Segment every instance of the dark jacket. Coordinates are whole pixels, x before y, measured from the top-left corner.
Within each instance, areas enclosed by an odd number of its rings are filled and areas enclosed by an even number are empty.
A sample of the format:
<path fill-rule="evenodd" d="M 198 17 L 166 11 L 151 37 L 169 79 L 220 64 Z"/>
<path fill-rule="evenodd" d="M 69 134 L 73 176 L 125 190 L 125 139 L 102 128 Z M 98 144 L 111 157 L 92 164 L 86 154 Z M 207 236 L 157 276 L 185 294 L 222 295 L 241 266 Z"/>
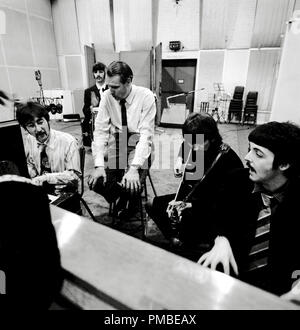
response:
<path fill-rule="evenodd" d="M 231 245 L 241 273 L 241 279 L 247 279 L 251 283 L 259 286 L 266 290 L 279 295 L 291 290 L 293 282 L 297 279 L 292 277 L 294 271 L 300 270 L 300 241 L 299 237 L 300 229 L 300 178 L 295 178 L 289 182 L 284 199 L 278 206 L 273 213 L 270 220 L 270 238 L 268 256 L 268 267 L 257 283 L 251 278 L 251 274 L 245 272 L 249 261 L 248 254 L 254 242 L 255 233 L 258 214 L 261 208 L 261 198 L 259 193 L 252 193 L 254 186 L 253 182 L 249 178 L 248 169 L 237 171 L 231 175 L 220 197 L 218 205 L 218 234 L 225 236 L 229 239 Z"/>
<path fill-rule="evenodd" d="M 91 87 L 86 89 L 84 93 L 84 101 L 83 112 L 85 116 L 90 116 L 91 97 L 92 92 L 94 92 L 100 103 L 101 96 L 100 98 L 100 93 L 96 85 L 96 84 Z M 98 104 L 99 106 L 99 103 Z"/>
<path fill-rule="evenodd" d="M 60 265 L 60 254 L 58 249 L 55 231 L 51 221 L 48 198 L 41 188 L 28 183 L 22 182 L 7 181 L 0 183 L 0 196 L 1 210 L 0 233 L 0 269 L 5 272 L 7 285 L 6 292 L 10 302 L 14 307 L 44 309 L 49 307 L 55 296 L 60 289 L 62 281 L 62 273 Z"/>

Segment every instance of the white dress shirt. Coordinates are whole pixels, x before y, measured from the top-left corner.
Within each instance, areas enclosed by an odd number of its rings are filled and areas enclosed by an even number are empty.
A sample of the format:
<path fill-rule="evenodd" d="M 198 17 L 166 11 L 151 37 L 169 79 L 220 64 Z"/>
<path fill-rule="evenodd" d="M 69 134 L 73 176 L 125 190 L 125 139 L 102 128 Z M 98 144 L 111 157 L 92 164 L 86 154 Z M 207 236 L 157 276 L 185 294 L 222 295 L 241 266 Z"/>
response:
<path fill-rule="evenodd" d="M 132 88 L 130 94 L 127 96 L 125 105 L 126 107 L 128 129 L 129 133 L 136 133 L 140 134 L 140 139 L 136 146 L 135 153 L 132 164 L 141 167 L 148 158 L 151 152 L 151 148 L 154 134 L 154 123 L 156 112 L 156 107 L 153 93 L 149 89 L 132 84 Z M 95 121 L 94 139 L 92 146 L 94 161 L 94 166 L 104 166 L 104 156 L 110 135 L 122 130 L 121 111 L 120 103 L 112 96 L 110 90 L 104 91 L 104 93 L 100 103 L 98 114 Z"/>

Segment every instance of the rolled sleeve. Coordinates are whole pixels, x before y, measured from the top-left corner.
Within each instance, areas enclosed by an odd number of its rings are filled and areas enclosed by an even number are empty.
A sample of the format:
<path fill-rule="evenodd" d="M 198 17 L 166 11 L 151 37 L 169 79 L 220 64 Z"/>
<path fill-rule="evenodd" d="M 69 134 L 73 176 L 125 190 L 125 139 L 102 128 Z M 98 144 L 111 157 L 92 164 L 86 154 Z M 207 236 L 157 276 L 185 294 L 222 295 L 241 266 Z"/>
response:
<path fill-rule="evenodd" d="M 156 106 L 154 97 L 153 93 L 149 91 L 149 92 L 145 97 L 142 109 L 142 114 L 138 129 L 140 136 L 138 144 L 137 142 L 135 155 L 132 162 L 132 165 L 140 166 L 141 167 L 151 154 L 151 150 L 153 141 L 155 120 L 156 110 Z"/>

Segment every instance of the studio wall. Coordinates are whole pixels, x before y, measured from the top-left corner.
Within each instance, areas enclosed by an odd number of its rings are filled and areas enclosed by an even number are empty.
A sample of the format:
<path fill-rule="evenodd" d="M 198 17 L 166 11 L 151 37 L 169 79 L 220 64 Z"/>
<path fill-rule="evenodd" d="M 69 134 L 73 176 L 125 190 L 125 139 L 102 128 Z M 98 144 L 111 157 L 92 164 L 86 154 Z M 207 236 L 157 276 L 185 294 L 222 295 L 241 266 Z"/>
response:
<path fill-rule="evenodd" d="M 0 36 L 0 88 L 6 91 L 12 96 L 16 98 L 26 98 L 39 96 L 39 87 L 35 79 L 34 71 L 37 69 L 41 70 L 43 86 L 46 89 L 60 88 L 61 84 L 58 66 L 56 47 L 51 10 L 51 5 L 49 0 L 15 0 L 11 1 L 5 0 L 0 0 L 0 10 L 5 13 L 6 19 L 6 33 Z"/>

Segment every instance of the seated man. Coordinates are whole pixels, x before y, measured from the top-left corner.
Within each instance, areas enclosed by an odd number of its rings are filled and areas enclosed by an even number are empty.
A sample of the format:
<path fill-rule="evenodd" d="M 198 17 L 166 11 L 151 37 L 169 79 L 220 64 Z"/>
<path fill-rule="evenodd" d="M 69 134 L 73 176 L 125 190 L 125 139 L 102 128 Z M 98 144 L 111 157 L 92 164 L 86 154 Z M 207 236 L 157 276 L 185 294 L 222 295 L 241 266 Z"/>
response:
<path fill-rule="evenodd" d="M 84 105 L 82 110 L 85 117 L 82 123 L 83 141 L 84 146 L 91 146 L 91 140 L 92 134 L 91 130 L 93 125 L 92 124 L 93 117 L 92 112 L 94 107 L 98 107 L 103 94 L 107 87 L 105 83 L 105 75 L 106 67 L 103 63 L 97 62 L 93 65 L 93 76 L 95 80 L 95 84 L 85 90 L 84 95 Z"/>
<path fill-rule="evenodd" d="M 300 172 L 300 128 L 290 123 L 269 122 L 255 128 L 249 135 L 249 151 L 245 158 L 248 168 L 233 174 L 229 179 L 218 202 L 219 217 L 218 234 L 213 248 L 199 259 L 199 263 L 214 269 L 220 263 L 228 275 L 231 265 L 236 274 L 240 273 L 240 278 L 252 284 L 279 295 L 291 290 L 297 273 L 300 269 L 300 244 L 299 235 L 300 229 L 299 212 L 300 194 L 299 196 L 300 182 L 299 176 Z M 249 251 L 259 247 L 258 242 L 262 248 L 258 261 L 261 267 L 255 271 L 248 272 L 250 258 Z M 260 227 L 264 228 L 265 236 L 261 235 Z M 258 238 L 263 238 L 259 243 Z"/>
<path fill-rule="evenodd" d="M 17 106 L 17 119 L 20 124 L 28 133 L 25 139 L 24 147 L 27 160 L 28 172 L 34 183 L 44 186 L 49 194 L 60 194 L 64 192 L 73 192 L 77 191 L 80 180 L 81 173 L 80 168 L 80 159 L 78 145 L 76 139 L 69 134 L 51 129 L 49 122 L 49 114 L 45 107 L 37 103 L 32 102 L 28 102 Z"/>
<path fill-rule="evenodd" d="M 199 244 L 203 246 L 211 243 L 214 227 L 211 221 L 211 215 L 213 211 L 216 192 L 219 188 L 227 173 L 233 169 L 243 167 L 242 162 L 233 150 L 227 145 L 223 144 L 215 121 L 209 114 L 203 113 L 192 113 L 186 120 L 183 125 L 182 131 L 184 139 L 175 168 L 175 176 L 178 176 L 180 168 L 183 162 L 186 163 L 184 177 L 175 201 L 174 202 L 175 194 L 160 196 L 154 198 L 152 206 L 147 205 L 147 212 L 157 225 L 167 239 L 169 239 L 173 245 L 184 245 L 177 253 L 185 253 L 185 248 Z M 197 261 L 200 252 L 195 250 L 189 258 Z"/>
<path fill-rule="evenodd" d="M 145 178 L 149 165 L 152 148 L 152 141 L 154 133 L 154 122 L 156 111 L 154 95 L 149 89 L 132 84 L 133 74 L 131 69 L 125 62 L 112 62 L 107 69 L 107 83 L 109 90 L 105 91 L 102 98 L 99 111 L 95 123 L 94 139 L 92 147 L 95 168 L 88 181 L 90 188 L 105 197 L 108 202 L 113 202 L 119 199 L 117 206 L 118 213 L 120 216 L 127 207 L 127 203 L 129 198 L 129 194 L 139 193 L 141 187 L 141 183 Z M 105 164 L 105 153 L 107 153 L 107 161 Z"/>

